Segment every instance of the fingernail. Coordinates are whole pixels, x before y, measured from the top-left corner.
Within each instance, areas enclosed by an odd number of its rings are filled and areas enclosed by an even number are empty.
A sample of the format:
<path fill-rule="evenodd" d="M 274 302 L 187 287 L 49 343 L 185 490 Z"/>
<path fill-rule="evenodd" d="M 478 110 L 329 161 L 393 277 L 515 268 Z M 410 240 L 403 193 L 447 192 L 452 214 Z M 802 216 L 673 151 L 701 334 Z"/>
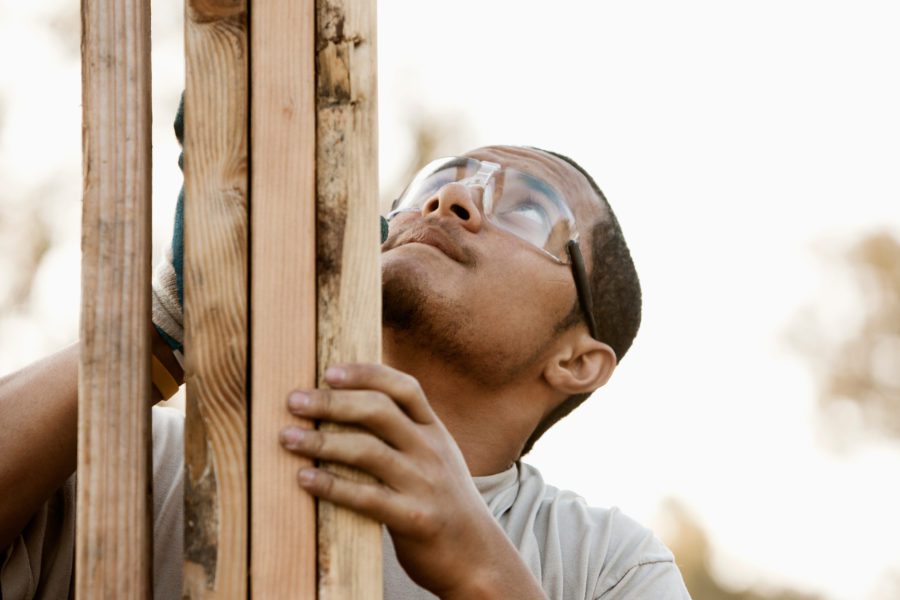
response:
<path fill-rule="evenodd" d="M 313 483 L 315 479 L 316 474 L 314 469 L 301 469 L 298 474 L 298 478 L 301 485 L 309 485 Z"/>
<path fill-rule="evenodd" d="M 297 444 L 303 439 L 305 432 L 301 429 L 294 427 L 290 427 L 281 431 L 281 437 L 282 443 L 286 445 Z"/>
<path fill-rule="evenodd" d="M 307 394 L 300 392 L 294 392 L 290 394 L 288 401 L 289 407 L 296 410 L 302 409 L 310 404 L 310 398 Z"/>
<path fill-rule="evenodd" d="M 329 382 L 336 383 L 342 382 L 346 377 L 346 373 L 345 369 L 338 367 L 331 367 L 326 370 L 324 375 L 325 379 Z"/>

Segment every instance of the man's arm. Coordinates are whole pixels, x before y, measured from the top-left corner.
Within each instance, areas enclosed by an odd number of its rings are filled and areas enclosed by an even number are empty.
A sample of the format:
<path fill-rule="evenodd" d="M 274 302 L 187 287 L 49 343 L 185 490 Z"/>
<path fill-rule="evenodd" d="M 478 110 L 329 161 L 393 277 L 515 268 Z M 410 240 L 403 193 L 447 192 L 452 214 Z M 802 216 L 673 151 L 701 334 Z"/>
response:
<path fill-rule="evenodd" d="M 0 551 L 6 549 L 41 506 L 75 471 L 77 460 L 77 422 L 78 344 L 74 344 L 64 350 L 0 379 L 0 487 L 5 493 L 0 495 Z M 164 260 L 157 267 L 154 274 L 152 298 L 152 311 L 154 326 L 150 326 L 152 352 L 179 385 L 184 381 L 183 370 L 172 349 L 181 348 L 183 341 L 182 285 L 181 274 L 183 259 L 183 189 L 177 201 L 172 239 Z M 184 99 L 182 95 L 174 126 L 179 145 L 183 142 Z M 151 397 L 154 404 L 163 398 L 158 390 L 151 385 Z M 180 168 L 184 156 L 179 158 Z"/>
<path fill-rule="evenodd" d="M 8 547 L 40 506 L 74 472 L 76 464 L 78 348 L 75 344 L 0 380 L 0 488 L 6 491 L 0 501 L 0 550 Z"/>
<path fill-rule="evenodd" d="M 0 496 L 0 550 L 7 548 L 39 508 L 75 471 L 77 439 L 78 343 L 0 379 L 0 489 L 6 492 Z M 181 369 L 172 352 L 154 330 L 151 334 L 153 338 L 153 353 L 179 381 L 182 377 Z M 153 402 L 161 398 L 155 388 L 151 388 Z"/>

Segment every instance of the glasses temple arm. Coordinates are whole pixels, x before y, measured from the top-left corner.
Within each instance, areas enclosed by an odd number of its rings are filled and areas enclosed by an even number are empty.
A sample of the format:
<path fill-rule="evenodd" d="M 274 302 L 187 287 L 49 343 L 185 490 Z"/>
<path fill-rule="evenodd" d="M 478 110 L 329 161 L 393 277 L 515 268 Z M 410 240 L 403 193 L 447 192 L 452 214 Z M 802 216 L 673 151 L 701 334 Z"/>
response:
<path fill-rule="evenodd" d="M 590 332 L 591 336 L 598 341 L 602 341 L 599 336 L 599 332 L 593 312 L 593 299 L 590 285 L 585 268 L 582 254 L 576 240 L 570 240 L 566 246 L 572 268 L 575 283 L 580 305 Z"/>

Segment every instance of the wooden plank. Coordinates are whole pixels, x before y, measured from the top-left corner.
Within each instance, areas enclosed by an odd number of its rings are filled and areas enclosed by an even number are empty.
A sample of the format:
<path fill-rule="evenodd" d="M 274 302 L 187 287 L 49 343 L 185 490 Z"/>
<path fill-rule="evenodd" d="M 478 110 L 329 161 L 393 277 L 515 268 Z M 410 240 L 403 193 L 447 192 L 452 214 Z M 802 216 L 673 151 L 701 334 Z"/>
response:
<path fill-rule="evenodd" d="M 292 418 L 286 410 L 286 398 L 291 389 L 315 387 L 316 334 L 314 173 L 315 149 L 314 66 L 313 48 L 314 0 L 269 0 L 251 5 L 251 162 L 251 367 L 252 385 L 251 420 L 251 590 L 253 598 L 276 599 L 312 599 L 316 598 L 315 507 L 314 500 L 297 485 L 296 474 L 304 461 L 280 448 L 278 433 Z"/>
<path fill-rule="evenodd" d="M 249 108 L 247 4 L 245 0 L 189 0 L 185 5 L 186 90 L 185 147 L 185 362 L 186 393 L 184 598 L 246 598 L 248 566 L 247 393 L 248 295 L 248 112 Z"/>
<path fill-rule="evenodd" d="M 318 381 L 328 366 L 342 362 L 379 362 L 381 358 L 381 286 L 378 196 L 375 0 L 318 0 L 316 9 L 317 129 L 317 270 L 318 292 Z M 336 600 L 382 597 L 381 525 L 350 511 L 322 501 L 318 511 L 319 599 Z M 363 479 L 362 475 L 337 465 L 325 465 L 329 470 L 348 478 Z M 323 429 L 338 429 L 333 425 L 323 425 Z"/>
<path fill-rule="evenodd" d="M 151 249 L 150 226 L 151 180 L 150 26 L 149 2 L 138 0 L 85 0 L 82 5 L 83 145 L 84 178 L 82 240 L 82 312 L 80 332 L 76 570 L 75 592 L 77 598 L 149 599 L 151 586 L 150 405 L 150 313 Z"/>

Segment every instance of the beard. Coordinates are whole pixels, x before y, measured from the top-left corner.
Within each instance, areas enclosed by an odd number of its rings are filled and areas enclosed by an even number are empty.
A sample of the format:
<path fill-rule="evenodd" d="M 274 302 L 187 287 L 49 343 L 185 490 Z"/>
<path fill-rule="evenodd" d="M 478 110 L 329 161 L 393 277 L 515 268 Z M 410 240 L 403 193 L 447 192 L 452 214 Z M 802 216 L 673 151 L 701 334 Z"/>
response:
<path fill-rule="evenodd" d="M 540 361 L 548 340 L 533 340 L 527 350 L 519 343 L 503 343 L 502 336 L 495 336 L 480 326 L 473 312 L 478 310 L 477 306 L 461 306 L 452 299 L 440 296 L 419 277 L 389 269 L 383 272 L 382 289 L 383 327 L 391 330 L 403 344 L 443 362 L 452 370 L 488 389 L 501 388 L 526 375 Z"/>

